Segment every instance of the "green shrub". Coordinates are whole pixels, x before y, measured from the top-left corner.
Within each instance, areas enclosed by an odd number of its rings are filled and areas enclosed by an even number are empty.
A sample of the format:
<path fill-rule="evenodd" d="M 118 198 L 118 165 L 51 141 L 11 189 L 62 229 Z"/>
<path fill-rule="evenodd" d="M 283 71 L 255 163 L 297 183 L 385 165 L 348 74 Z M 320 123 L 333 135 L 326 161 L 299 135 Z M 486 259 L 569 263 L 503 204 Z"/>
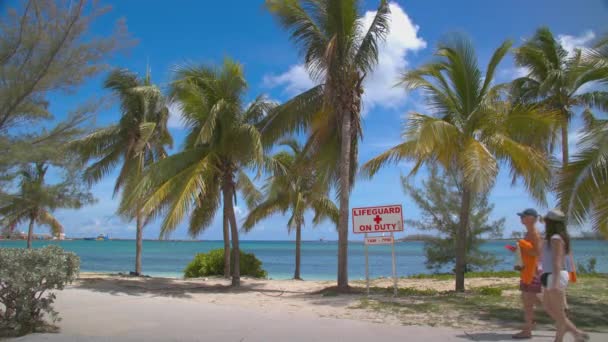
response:
<path fill-rule="evenodd" d="M 219 276 L 223 275 L 224 269 L 224 249 L 218 249 L 205 253 L 200 253 L 196 255 L 193 261 L 188 264 L 184 271 L 184 278 L 193 278 L 209 276 Z M 254 254 L 241 252 L 240 250 L 240 258 L 239 262 L 240 266 L 240 274 L 243 276 L 248 276 L 258 278 L 267 278 L 268 275 L 266 271 L 262 269 L 262 262 L 256 258 Z M 231 270 L 233 267 L 235 262 L 231 261 Z"/>
<path fill-rule="evenodd" d="M 56 297 L 50 290 L 62 290 L 66 284 L 75 280 L 78 275 L 80 260 L 74 253 L 66 252 L 58 246 L 50 246 L 40 249 L 12 249 L 0 248 L 0 305 L 0 335 L 21 335 L 38 330 L 45 325 L 44 318 L 45 313 L 54 322 L 59 320 L 58 313 L 54 310 L 52 305 Z"/>
<path fill-rule="evenodd" d="M 594 256 L 587 261 L 587 265 L 586 266 L 580 263 L 578 263 L 577 268 L 577 272 L 581 274 L 595 274 L 597 273 L 596 268 L 597 260 Z"/>

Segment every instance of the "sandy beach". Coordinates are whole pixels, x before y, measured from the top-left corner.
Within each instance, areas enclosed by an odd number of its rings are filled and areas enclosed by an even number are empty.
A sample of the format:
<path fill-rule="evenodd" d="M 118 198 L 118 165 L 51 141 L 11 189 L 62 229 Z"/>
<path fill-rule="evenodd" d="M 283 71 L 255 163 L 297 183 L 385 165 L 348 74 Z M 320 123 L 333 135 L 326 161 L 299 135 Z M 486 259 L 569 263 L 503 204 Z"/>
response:
<path fill-rule="evenodd" d="M 101 274 L 83 274 L 77 282 L 57 294 L 56 307 L 63 319 L 58 323 L 60 334 L 35 334 L 12 340 L 17 341 L 151 341 L 339 341 L 390 341 L 406 338 L 417 341 L 492 341 L 509 340 L 516 326 L 499 324 L 461 315 L 433 317 L 423 313 L 408 315 L 405 323 L 402 316 L 361 307 L 361 300 L 407 301 L 408 297 L 393 298 L 389 295 L 373 294 L 367 299 L 363 294 L 335 295 L 323 290 L 335 284 L 334 282 L 281 280 L 264 280 L 243 278 L 241 289 L 229 288 L 229 281 L 219 278 L 184 280 L 168 278 L 130 278 Z M 399 279 L 399 288 L 449 290 L 453 287 L 452 281 L 425 279 Z M 505 278 L 468 278 L 468 287 L 511 285 L 517 279 Z M 553 333 L 544 328 L 537 335 L 536 341 L 551 341 Z M 392 279 L 376 279 L 371 286 L 392 287 Z M 608 339 L 608 334 L 594 334 L 592 340 L 601 341 Z M 364 289 L 364 282 L 352 282 L 358 291 Z"/>

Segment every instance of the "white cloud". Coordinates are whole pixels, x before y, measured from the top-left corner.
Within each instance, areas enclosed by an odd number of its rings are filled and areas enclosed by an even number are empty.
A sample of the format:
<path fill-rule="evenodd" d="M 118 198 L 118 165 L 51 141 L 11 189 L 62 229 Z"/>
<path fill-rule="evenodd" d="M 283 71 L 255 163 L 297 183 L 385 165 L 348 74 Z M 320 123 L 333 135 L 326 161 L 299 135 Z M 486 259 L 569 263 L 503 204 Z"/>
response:
<path fill-rule="evenodd" d="M 315 84 L 313 80 L 311 80 L 304 65 L 293 65 L 287 72 L 277 75 L 268 75 L 264 76 L 263 81 L 264 86 L 271 88 L 279 87 L 283 87 L 286 94 L 293 96 L 313 87 Z"/>
<path fill-rule="evenodd" d="M 578 36 L 566 35 L 558 35 L 557 39 L 562 46 L 568 53 L 569 55 L 573 55 L 574 51 L 581 48 L 587 47 L 590 42 L 596 37 L 594 31 L 589 30 Z"/>
<path fill-rule="evenodd" d="M 379 62 L 372 75 L 368 76 L 365 82 L 365 92 L 363 96 L 364 106 L 366 111 L 376 106 L 391 108 L 399 107 L 405 100 L 405 94 L 402 88 L 394 88 L 398 75 L 404 71 L 408 64 L 406 57 L 408 51 L 415 51 L 425 48 L 428 44 L 418 36 L 419 27 L 415 25 L 404 10 L 397 3 L 391 3 L 390 32 L 386 38 L 386 42 L 381 45 L 379 53 Z M 314 82 L 310 78 L 304 65 L 300 64 L 291 67 L 284 73 L 277 75 L 268 75 L 264 77 L 263 84 L 268 87 L 284 87 L 286 95 L 294 95 L 313 86 Z M 366 31 L 369 27 L 377 11 L 367 11 L 361 20 Z"/>
<path fill-rule="evenodd" d="M 168 106 L 169 112 L 168 127 L 173 128 L 181 129 L 184 128 L 183 118 L 182 113 L 182 111 L 179 104 L 175 103 L 170 103 Z"/>

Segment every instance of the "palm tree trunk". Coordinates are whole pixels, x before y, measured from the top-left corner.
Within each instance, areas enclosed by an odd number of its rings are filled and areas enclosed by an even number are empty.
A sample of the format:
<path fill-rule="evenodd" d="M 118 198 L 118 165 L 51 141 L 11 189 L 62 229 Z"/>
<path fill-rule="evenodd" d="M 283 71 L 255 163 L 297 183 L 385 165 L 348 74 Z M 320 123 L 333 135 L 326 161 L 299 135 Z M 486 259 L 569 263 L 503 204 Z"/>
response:
<path fill-rule="evenodd" d="M 240 251 L 239 244 L 238 229 L 232 200 L 234 195 L 234 182 L 231 175 L 225 179 L 223 190 L 224 204 L 229 221 L 231 230 L 232 253 L 231 257 L 233 265 L 232 270 L 232 286 L 236 287 L 240 286 Z"/>
<path fill-rule="evenodd" d="M 296 228 L 296 239 L 295 244 L 296 242 L 295 261 L 295 266 L 294 279 L 301 280 L 300 270 L 301 262 L 301 225 L 298 221 Z"/>
<path fill-rule="evenodd" d="M 464 281 L 465 281 L 466 261 L 466 245 L 470 214 L 471 193 L 467 186 L 463 185 L 459 227 L 455 239 L 456 250 L 455 253 L 455 290 L 458 292 L 463 292 L 465 288 Z"/>
<path fill-rule="evenodd" d="M 569 147 L 568 142 L 569 144 L 568 131 L 569 131 L 568 126 L 568 119 L 566 115 L 564 113 L 563 118 L 563 122 L 561 126 L 562 139 L 562 166 L 564 170 L 567 166 L 569 162 Z"/>
<path fill-rule="evenodd" d="M 27 248 L 30 249 L 32 248 L 33 232 L 34 227 L 34 223 L 35 221 L 33 217 L 29 219 L 30 220 L 28 232 L 27 244 Z"/>
<path fill-rule="evenodd" d="M 136 217 L 136 247 L 135 270 L 135 274 L 139 277 L 142 273 L 142 260 L 143 230 L 143 223 L 141 210 L 138 210 Z"/>
<path fill-rule="evenodd" d="M 224 197 L 223 220 L 223 230 L 224 252 L 224 278 L 230 278 L 231 274 L 230 275 L 231 269 L 230 264 L 231 260 L 230 255 L 230 239 L 229 224 L 229 220 L 227 212 L 229 203 L 227 203 L 225 195 Z M 230 202 L 230 199 L 227 200 Z"/>
<path fill-rule="evenodd" d="M 351 115 L 349 111 L 345 111 L 342 119 L 341 138 L 341 152 L 339 165 L 340 199 L 340 205 L 338 227 L 338 267 L 337 282 L 338 289 L 344 291 L 348 290 L 348 230 L 350 183 L 351 145 Z"/>

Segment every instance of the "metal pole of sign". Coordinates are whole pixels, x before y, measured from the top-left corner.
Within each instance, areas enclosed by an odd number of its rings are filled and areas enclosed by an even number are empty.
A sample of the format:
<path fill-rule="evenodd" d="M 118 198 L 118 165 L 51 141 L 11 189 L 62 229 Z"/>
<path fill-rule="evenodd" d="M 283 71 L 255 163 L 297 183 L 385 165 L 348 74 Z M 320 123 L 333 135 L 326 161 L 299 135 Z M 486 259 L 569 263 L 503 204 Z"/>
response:
<path fill-rule="evenodd" d="M 366 232 L 364 237 L 365 261 L 365 269 L 366 285 L 367 295 L 368 297 L 370 293 L 370 289 L 369 270 L 368 251 L 367 238 L 367 234 Z"/>
<path fill-rule="evenodd" d="M 396 269 L 395 247 L 394 233 L 392 232 L 391 232 L 392 244 L 392 269 L 394 281 L 394 295 L 396 298 L 398 291 L 398 285 Z"/>

